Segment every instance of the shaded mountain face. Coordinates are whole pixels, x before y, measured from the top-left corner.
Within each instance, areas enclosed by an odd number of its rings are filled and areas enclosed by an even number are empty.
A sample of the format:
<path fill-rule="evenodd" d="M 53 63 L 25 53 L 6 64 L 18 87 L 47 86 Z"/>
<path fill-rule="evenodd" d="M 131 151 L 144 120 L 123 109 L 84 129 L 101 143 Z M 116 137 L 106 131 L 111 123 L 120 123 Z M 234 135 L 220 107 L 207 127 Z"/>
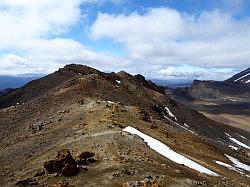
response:
<path fill-rule="evenodd" d="M 0 90 L 0 96 L 2 96 L 6 95 L 15 89 L 9 88 L 7 89 Z"/>
<path fill-rule="evenodd" d="M 193 97 L 198 98 L 214 98 L 218 97 L 235 96 L 233 95 L 238 96 L 246 94 L 246 95 L 249 94 L 250 90 L 250 88 L 248 85 L 242 84 L 238 84 L 233 82 L 221 81 L 204 81 L 194 80 L 190 88 L 189 87 L 189 91 Z"/>
<path fill-rule="evenodd" d="M 191 86 L 187 88 L 179 88 L 175 89 L 173 93 L 178 97 L 183 97 L 183 96 L 187 99 L 191 100 L 196 99 L 225 99 L 229 97 L 239 97 L 239 99 L 245 100 L 249 100 L 250 94 L 250 68 L 247 69 L 239 73 L 224 81 L 206 81 L 194 80 Z"/>
<path fill-rule="evenodd" d="M 123 71 L 116 73 L 104 73 L 90 67 L 72 64 L 68 65 L 54 73 L 40 79 L 32 81 L 24 86 L 0 97 L 0 153 L 1 157 L 0 180 L 6 186 L 17 184 L 35 183 L 42 186 L 51 186 L 65 180 L 72 186 L 122 186 L 123 182 L 131 181 L 152 180 L 164 186 L 195 186 L 199 184 L 214 186 L 247 186 L 249 181 L 246 175 L 250 172 L 246 169 L 237 170 L 232 161 L 231 157 L 246 165 L 250 164 L 248 145 L 250 136 L 247 131 L 225 125 L 211 120 L 194 110 L 172 99 L 170 95 L 165 92 L 165 88 L 148 81 L 141 75 L 131 75 Z M 148 146 L 143 139 L 124 131 L 127 126 L 132 127 L 149 136 L 158 140 L 174 151 L 220 175 L 218 176 L 206 175 L 197 169 L 182 165 L 177 161 L 161 154 Z M 69 162 L 74 163 L 74 172 L 75 176 L 71 177 L 62 175 L 69 172 L 71 166 L 65 162 L 58 164 L 63 159 L 57 151 L 61 149 L 69 155 L 69 148 L 72 154 Z M 78 159 L 87 152 L 93 152 L 95 162 L 80 161 L 77 168 L 73 158 Z M 57 174 L 45 171 L 44 162 L 50 171 L 63 171 Z M 233 166 L 228 168 L 221 165 L 216 161 Z M 226 176 L 227 180 L 221 180 Z"/>
<path fill-rule="evenodd" d="M 247 69 L 237 74 L 226 80 L 226 82 L 232 82 L 237 83 L 246 84 L 250 85 L 250 68 Z"/>
<path fill-rule="evenodd" d="M 250 94 L 250 86 L 247 81 L 249 78 L 249 68 L 233 76 L 229 79 L 224 81 L 204 81 L 194 80 L 190 87 L 183 88 L 179 88 L 175 89 L 172 93 L 174 98 L 180 102 L 191 107 L 196 110 L 211 118 L 220 122 L 246 129 L 250 131 L 249 123 L 250 109 L 250 100 L 249 102 Z"/>

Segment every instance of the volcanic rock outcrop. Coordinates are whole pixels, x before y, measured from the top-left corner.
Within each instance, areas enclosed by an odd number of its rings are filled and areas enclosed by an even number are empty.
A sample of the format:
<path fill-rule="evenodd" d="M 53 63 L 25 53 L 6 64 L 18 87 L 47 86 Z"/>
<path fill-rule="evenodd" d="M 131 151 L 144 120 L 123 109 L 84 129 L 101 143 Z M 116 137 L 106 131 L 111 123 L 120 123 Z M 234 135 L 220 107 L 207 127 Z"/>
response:
<path fill-rule="evenodd" d="M 75 161 L 71 155 L 70 151 L 67 149 L 61 149 L 63 150 L 59 150 L 56 158 L 53 160 L 46 161 L 44 164 L 45 169 L 49 172 L 52 173 L 56 172 L 62 174 L 66 176 L 74 175 L 76 174 L 78 170 L 76 161 Z"/>

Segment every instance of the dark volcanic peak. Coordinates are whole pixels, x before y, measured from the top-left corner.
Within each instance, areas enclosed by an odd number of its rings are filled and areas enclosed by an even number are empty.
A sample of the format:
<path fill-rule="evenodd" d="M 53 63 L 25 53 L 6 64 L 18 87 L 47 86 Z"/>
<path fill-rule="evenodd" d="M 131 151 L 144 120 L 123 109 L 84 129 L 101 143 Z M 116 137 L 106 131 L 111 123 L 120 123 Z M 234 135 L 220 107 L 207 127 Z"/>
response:
<path fill-rule="evenodd" d="M 91 74 L 101 74 L 101 72 L 95 69 L 85 65 L 74 64 L 71 64 L 67 65 L 63 68 L 61 68 L 57 71 L 61 73 L 66 72 L 71 72 L 80 74 L 84 75 Z"/>
<path fill-rule="evenodd" d="M 204 81 L 194 80 L 190 88 L 189 89 L 190 92 L 198 98 L 208 98 L 220 96 L 225 95 L 230 96 L 246 94 L 250 92 L 250 89 L 248 85 L 246 84 L 239 84 L 235 82 L 227 81 Z"/>
<path fill-rule="evenodd" d="M 46 95 L 49 96 L 54 94 L 59 90 L 67 89 L 73 92 L 71 96 L 79 94 L 91 96 L 95 97 L 112 98 L 115 100 L 124 100 L 124 102 L 132 103 L 135 102 L 130 95 L 145 95 L 142 89 L 148 89 L 165 95 L 164 88 L 155 84 L 150 81 L 146 80 L 142 75 L 137 75 L 133 76 L 123 71 L 118 73 L 117 74 L 113 72 L 109 73 L 105 73 L 90 67 L 83 65 L 71 64 L 66 66 L 51 74 L 37 80 L 32 81 L 20 88 L 0 98 L 0 108 L 3 108 L 11 106 L 16 105 L 16 103 L 21 103 L 29 101 L 33 99 L 37 99 Z M 123 95 L 125 97 L 118 98 Z"/>
<path fill-rule="evenodd" d="M 123 71 L 118 72 L 117 75 L 121 77 L 124 77 L 129 78 L 130 77 L 131 79 L 132 75 L 131 75 L 125 71 L 121 70 Z"/>
<path fill-rule="evenodd" d="M 226 82 L 228 82 L 241 83 L 250 85 L 250 68 L 247 68 L 247 69 L 237 74 L 226 80 Z"/>

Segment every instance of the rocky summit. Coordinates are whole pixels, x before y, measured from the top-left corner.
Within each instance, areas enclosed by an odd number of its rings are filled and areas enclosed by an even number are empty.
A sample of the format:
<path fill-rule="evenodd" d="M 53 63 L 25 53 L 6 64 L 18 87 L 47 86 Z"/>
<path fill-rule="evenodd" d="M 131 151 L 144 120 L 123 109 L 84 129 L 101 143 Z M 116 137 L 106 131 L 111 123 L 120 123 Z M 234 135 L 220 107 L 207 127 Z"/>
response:
<path fill-rule="evenodd" d="M 141 75 L 131 75 L 123 71 L 116 73 L 105 73 L 87 66 L 71 64 L 66 66 L 51 74 L 30 82 L 22 87 L 3 94 L 0 98 L 0 186 L 80 186 L 93 187 L 102 186 L 106 187 L 133 186 L 175 187 L 182 186 L 215 186 L 219 187 L 228 186 L 247 187 L 250 183 L 250 150 L 249 143 L 250 135 L 249 131 L 208 118 L 184 101 L 188 97 L 182 89 L 178 94 L 169 93 L 167 88 L 155 84 Z"/>

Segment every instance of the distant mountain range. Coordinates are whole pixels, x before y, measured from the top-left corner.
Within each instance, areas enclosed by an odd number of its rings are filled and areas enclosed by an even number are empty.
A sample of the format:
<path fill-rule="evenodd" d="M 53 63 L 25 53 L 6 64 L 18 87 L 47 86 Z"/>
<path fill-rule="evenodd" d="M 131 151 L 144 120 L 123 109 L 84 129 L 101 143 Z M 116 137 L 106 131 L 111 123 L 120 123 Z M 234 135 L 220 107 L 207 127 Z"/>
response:
<path fill-rule="evenodd" d="M 222 98 L 236 96 L 241 96 L 242 100 L 244 98 L 249 98 L 250 94 L 250 68 L 247 69 L 239 73 L 224 81 L 206 81 L 194 80 L 191 86 L 190 87 L 182 88 L 178 88 L 174 90 L 174 94 L 178 97 L 180 97 L 188 99 L 207 99 Z"/>
<path fill-rule="evenodd" d="M 179 88 L 172 90 L 172 95 L 174 99 L 202 113 L 208 117 L 219 122 L 234 126 L 243 128 L 250 131 L 249 121 L 250 119 L 250 82 L 249 84 L 250 76 L 250 68 L 249 68 L 241 72 L 224 81 L 206 81 L 194 80 L 191 86 L 183 88 Z"/>
<path fill-rule="evenodd" d="M 155 79 L 151 79 L 153 82 L 159 85 L 166 86 L 171 88 L 184 87 L 188 87 L 192 85 L 192 80 L 186 80 L 180 79 L 182 80 L 177 79 L 167 80 Z"/>
<path fill-rule="evenodd" d="M 0 76 L 0 90 L 6 89 L 9 88 L 17 88 L 22 86 L 31 81 L 35 79 L 37 79 L 45 75 L 21 75 L 19 76 Z"/>

